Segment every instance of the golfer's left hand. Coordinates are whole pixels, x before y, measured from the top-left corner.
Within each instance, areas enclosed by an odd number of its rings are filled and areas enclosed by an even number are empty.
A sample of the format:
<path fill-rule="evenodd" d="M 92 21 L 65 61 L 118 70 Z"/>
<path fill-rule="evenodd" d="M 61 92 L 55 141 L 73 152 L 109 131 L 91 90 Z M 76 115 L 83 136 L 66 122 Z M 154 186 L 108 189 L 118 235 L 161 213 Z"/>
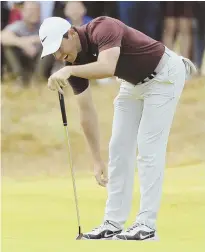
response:
<path fill-rule="evenodd" d="M 65 66 L 67 67 L 64 67 L 50 76 L 48 80 L 48 88 L 53 91 L 59 91 L 62 95 L 63 93 L 63 92 L 62 88 L 67 86 L 68 85 L 67 80 L 71 75 L 71 68 L 69 66 Z"/>
<path fill-rule="evenodd" d="M 106 186 L 108 182 L 108 178 L 107 169 L 103 161 L 101 160 L 99 161 L 94 163 L 94 173 L 96 180 L 98 184 L 104 187 L 106 187 Z"/>

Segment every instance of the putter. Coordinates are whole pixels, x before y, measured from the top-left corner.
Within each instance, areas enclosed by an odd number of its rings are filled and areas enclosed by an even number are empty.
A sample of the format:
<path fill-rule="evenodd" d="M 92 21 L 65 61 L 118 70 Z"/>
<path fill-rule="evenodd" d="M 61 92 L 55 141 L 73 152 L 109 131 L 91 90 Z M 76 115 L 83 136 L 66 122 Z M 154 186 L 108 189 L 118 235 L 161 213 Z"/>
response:
<path fill-rule="evenodd" d="M 75 178 L 73 167 L 71 151 L 70 143 L 69 139 L 69 135 L 67 123 L 67 119 L 65 107 L 64 96 L 59 91 L 58 93 L 59 99 L 61 111 L 63 124 L 64 126 L 65 132 L 65 136 L 67 141 L 68 151 L 69 164 L 71 172 L 73 187 L 75 201 L 77 217 L 78 227 L 78 235 L 76 238 L 76 240 L 81 240 L 83 233 L 81 232 L 80 217 L 78 203 L 77 193 L 76 189 Z"/>

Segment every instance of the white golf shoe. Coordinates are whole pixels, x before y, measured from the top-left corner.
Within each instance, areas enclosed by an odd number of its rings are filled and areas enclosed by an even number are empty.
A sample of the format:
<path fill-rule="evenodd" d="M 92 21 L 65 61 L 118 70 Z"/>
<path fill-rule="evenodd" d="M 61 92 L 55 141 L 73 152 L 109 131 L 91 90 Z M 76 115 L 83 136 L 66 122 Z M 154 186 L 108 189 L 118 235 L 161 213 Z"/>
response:
<path fill-rule="evenodd" d="M 155 230 L 152 229 L 145 225 L 137 223 L 136 223 L 129 228 L 123 232 L 114 236 L 113 239 L 114 240 L 124 240 L 141 241 L 157 241 L 158 239 L 158 237 Z"/>
<path fill-rule="evenodd" d="M 83 235 L 81 239 L 84 240 L 90 240 L 88 239 L 95 240 L 112 240 L 113 236 L 122 232 L 122 231 L 119 227 L 115 226 L 112 222 L 107 220 L 103 224 L 98 227 L 93 229 L 91 232 L 85 233 Z"/>

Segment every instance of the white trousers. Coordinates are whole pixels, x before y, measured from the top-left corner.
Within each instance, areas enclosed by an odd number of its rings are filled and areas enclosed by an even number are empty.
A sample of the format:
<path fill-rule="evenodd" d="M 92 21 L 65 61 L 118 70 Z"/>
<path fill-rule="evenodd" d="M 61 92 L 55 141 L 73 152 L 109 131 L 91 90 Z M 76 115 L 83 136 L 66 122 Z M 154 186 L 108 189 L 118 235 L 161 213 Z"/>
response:
<path fill-rule="evenodd" d="M 166 49 L 165 53 L 168 59 L 159 73 L 155 78 L 143 84 L 135 86 L 124 81 L 122 82 L 118 96 L 114 99 L 114 116 L 112 130 L 112 135 L 109 147 L 109 158 L 108 173 L 109 181 L 107 186 L 108 194 L 108 198 L 106 204 L 104 220 L 110 220 L 117 223 L 123 227 L 129 215 L 132 201 L 136 162 L 136 152 L 138 149 L 137 163 L 140 186 L 140 207 L 139 212 L 136 217 L 136 222 L 144 224 L 156 230 L 156 221 L 162 194 L 162 187 L 165 164 L 166 150 L 169 134 L 177 104 L 184 86 L 186 70 L 182 58 L 177 55 L 168 49 Z"/>

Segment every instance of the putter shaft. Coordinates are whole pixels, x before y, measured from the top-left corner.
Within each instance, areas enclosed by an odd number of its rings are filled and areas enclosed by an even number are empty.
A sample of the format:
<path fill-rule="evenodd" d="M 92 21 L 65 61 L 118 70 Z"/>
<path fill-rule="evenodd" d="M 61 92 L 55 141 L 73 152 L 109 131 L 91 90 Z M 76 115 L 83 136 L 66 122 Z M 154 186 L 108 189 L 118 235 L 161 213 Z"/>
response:
<path fill-rule="evenodd" d="M 69 160 L 69 164 L 71 172 L 73 186 L 75 202 L 76 208 L 77 218 L 78 224 L 79 234 L 81 234 L 80 217 L 78 203 L 77 193 L 75 180 L 75 176 L 73 166 L 71 150 L 70 145 L 68 129 L 67 124 L 65 127 L 64 125 L 66 139 L 67 139 L 68 154 Z"/>
<path fill-rule="evenodd" d="M 81 239 L 82 236 L 80 222 L 80 217 L 78 203 L 77 193 L 76 188 L 75 177 L 74 172 L 72 159 L 71 148 L 69 138 L 69 133 L 67 123 L 67 119 L 65 107 L 64 96 L 59 91 L 58 94 L 60 105 L 62 117 L 62 119 L 65 131 L 65 137 L 67 141 L 68 153 L 69 164 L 71 172 L 73 186 L 74 196 L 76 208 L 77 217 L 78 227 L 78 233 L 79 231 L 78 239 Z"/>

